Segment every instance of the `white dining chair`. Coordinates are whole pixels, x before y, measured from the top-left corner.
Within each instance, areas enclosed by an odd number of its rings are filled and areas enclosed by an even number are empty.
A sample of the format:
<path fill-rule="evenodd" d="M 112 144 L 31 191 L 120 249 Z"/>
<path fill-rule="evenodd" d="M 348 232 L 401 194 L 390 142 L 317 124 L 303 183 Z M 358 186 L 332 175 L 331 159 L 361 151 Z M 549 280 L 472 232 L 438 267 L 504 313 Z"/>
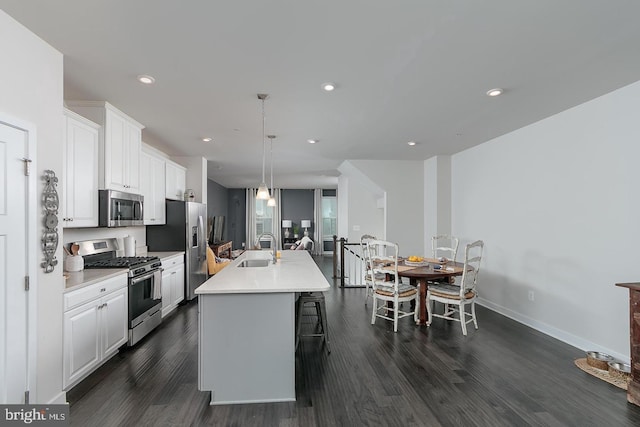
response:
<path fill-rule="evenodd" d="M 361 236 L 360 243 L 361 247 L 363 270 L 363 276 L 365 284 L 365 305 L 366 307 L 369 298 L 371 297 L 373 289 L 373 282 L 372 273 L 370 269 L 370 253 L 368 249 L 367 242 L 376 239 L 376 237 L 371 235 L 366 234 Z"/>
<path fill-rule="evenodd" d="M 475 303 L 478 294 L 477 289 L 477 281 L 484 245 L 483 241 L 479 240 L 465 246 L 465 258 L 462 276 L 456 277 L 455 283 L 446 283 L 430 284 L 427 289 L 426 300 L 428 315 L 427 326 L 431 325 L 432 319 L 434 317 L 460 322 L 462 329 L 463 335 L 467 335 L 467 323 L 473 322 L 476 330 L 478 327 L 475 310 Z M 434 302 L 439 302 L 445 305 L 443 314 L 436 314 L 434 311 Z M 465 306 L 470 306 L 471 312 L 465 312 Z M 470 320 L 466 320 L 466 316 L 470 316 Z"/>
<path fill-rule="evenodd" d="M 456 259 L 459 243 L 459 239 L 455 237 L 444 234 L 432 236 L 432 257 L 436 259 L 443 257 L 448 259 L 446 260 L 456 261 Z"/>
<path fill-rule="evenodd" d="M 398 245 L 394 243 L 380 240 L 369 240 L 367 244 L 371 262 L 370 267 L 372 274 L 373 291 L 372 295 L 373 301 L 371 324 L 375 324 L 376 317 L 393 321 L 394 332 L 397 332 L 398 320 L 403 317 L 414 316 L 414 323 L 418 321 L 419 305 L 419 297 L 417 287 L 401 282 L 398 273 Z M 410 311 L 404 311 L 400 304 L 406 301 L 416 301 Z M 392 306 L 388 306 L 388 302 L 392 302 Z M 388 313 L 392 312 L 392 318 Z M 385 279 L 390 276 L 390 280 Z"/>

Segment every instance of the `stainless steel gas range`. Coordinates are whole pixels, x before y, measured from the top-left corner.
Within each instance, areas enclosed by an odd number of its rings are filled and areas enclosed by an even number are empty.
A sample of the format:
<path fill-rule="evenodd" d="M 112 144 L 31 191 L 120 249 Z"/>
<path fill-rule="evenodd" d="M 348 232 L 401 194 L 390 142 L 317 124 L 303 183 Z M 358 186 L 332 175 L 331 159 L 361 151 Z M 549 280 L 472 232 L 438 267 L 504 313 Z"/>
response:
<path fill-rule="evenodd" d="M 79 247 L 78 253 L 83 256 L 85 269 L 119 268 L 128 270 L 128 314 L 129 334 L 128 345 L 131 346 L 135 344 L 161 323 L 162 289 L 162 275 L 161 260 L 157 257 L 117 257 L 118 244 L 116 238 L 75 242 Z"/>

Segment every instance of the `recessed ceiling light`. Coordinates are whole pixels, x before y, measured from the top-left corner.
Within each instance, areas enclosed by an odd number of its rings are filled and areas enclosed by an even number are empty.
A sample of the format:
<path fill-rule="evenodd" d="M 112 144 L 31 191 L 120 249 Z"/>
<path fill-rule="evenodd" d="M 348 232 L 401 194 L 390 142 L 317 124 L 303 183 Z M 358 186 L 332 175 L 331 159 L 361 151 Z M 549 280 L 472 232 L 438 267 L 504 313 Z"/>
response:
<path fill-rule="evenodd" d="M 139 82 L 143 83 L 144 84 L 152 84 L 156 81 L 155 80 L 152 76 L 146 75 L 139 75 L 137 78 Z"/>
<path fill-rule="evenodd" d="M 211 142 L 212 140 L 212 138 L 210 137 L 206 137 L 202 138 L 202 141 L 205 142 Z"/>
<path fill-rule="evenodd" d="M 322 85 L 323 90 L 327 91 L 328 92 L 333 91 L 335 88 L 336 87 L 334 83 L 328 82 Z"/>
<path fill-rule="evenodd" d="M 494 97 L 501 95 L 503 93 L 503 89 L 499 88 L 495 88 L 486 92 L 487 96 Z"/>
<path fill-rule="evenodd" d="M 407 144 L 410 146 L 415 146 L 416 144 L 416 142 L 414 141 L 409 141 Z"/>
<path fill-rule="evenodd" d="M 318 140 L 316 139 L 309 139 L 306 141 L 310 144 L 314 144 L 318 142 Z"/>

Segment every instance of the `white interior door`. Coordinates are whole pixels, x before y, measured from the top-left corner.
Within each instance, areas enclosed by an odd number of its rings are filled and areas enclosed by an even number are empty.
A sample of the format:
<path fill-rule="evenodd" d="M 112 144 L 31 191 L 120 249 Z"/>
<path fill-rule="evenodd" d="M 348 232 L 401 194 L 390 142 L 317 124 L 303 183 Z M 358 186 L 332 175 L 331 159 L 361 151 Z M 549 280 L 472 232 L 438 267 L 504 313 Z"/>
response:
<path fill-rule="evenodd" d="M 0 404 L 16 404 L 25 402 L 25 392 L 29 389 L 28 384 L 28 296 L 25 287 L 25 279 L 28 275 L 27 228 L 27 199 L 28 183 L 23 158 L 28 157 L 28 133 L 0 121 L 0 344 Z"/>

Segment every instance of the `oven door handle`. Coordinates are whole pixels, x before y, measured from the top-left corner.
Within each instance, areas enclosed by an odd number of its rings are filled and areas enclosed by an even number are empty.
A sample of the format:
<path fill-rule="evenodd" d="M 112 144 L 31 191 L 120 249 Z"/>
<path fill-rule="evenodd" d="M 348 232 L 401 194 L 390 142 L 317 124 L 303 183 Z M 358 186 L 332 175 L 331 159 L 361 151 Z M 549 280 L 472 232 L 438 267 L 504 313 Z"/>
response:
<path fill-rule="evenodd" d="M 160 271 L 161 272 L 165 270 L 161 268 L 160 269 L 154 270 L 154 271 L 139 277 L 132 278 L 131 280 L 131 284 L 135 284 L 142 281 L 146 280 L 153 277 L 157 271 Z"/>

